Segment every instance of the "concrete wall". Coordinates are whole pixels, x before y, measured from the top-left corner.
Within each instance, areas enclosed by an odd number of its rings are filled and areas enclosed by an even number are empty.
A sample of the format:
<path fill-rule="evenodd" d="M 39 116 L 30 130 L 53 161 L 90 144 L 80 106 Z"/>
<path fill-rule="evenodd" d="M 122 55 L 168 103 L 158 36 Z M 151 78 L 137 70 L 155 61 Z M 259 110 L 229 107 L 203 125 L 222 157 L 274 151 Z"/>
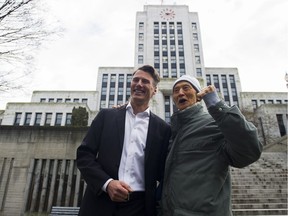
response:
<path fill-rule="evenodd" d="M 283 119 L 284 126 L 286 131 L 286 136 L 288 132 L 287 123 L 287 105 L 285 104 L 264 104 L 257 108 L 254 114 L 254 120 L 259 132 L 259 137 L 261 141 L 262 141 L 264 145 L 270 145 L 274 143 L 281 138 L 280 130 L 276 115 L 281 115 Z"/>
<path fill-rule="evenodd" d="M 0 215 L 7 216 L 24 215 L 25 204 L 27 197 L 26 198 L 27 193 L 29 169 L 34 158 L 41 159 L 76 159 L 75 151 L 80 144 L 85 135 L 88 128 L 56 127 L 27 127 L 23 126 L 19 127 L 7 126 L 0 126 L 0 167 L 1 171 L 0 192 Z"/>

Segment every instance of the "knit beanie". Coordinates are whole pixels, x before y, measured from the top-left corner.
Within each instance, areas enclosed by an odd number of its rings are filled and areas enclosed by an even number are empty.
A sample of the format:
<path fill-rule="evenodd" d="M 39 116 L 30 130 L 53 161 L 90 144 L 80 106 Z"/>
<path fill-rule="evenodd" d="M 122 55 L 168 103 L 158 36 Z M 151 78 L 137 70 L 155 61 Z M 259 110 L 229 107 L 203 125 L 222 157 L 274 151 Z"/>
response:
<path fill-rule="evenodd" d="M 173 85 L 173 89 L 172 87 L 173 90 L 175 86 L 178 82 L 182 81 L 186 81 L 189 82 L 196 91 L 197 93 L 201 91 L 201 87 L 199 82 L 196 78 L 189 75 L 183 75 L 175 81 Z"/>

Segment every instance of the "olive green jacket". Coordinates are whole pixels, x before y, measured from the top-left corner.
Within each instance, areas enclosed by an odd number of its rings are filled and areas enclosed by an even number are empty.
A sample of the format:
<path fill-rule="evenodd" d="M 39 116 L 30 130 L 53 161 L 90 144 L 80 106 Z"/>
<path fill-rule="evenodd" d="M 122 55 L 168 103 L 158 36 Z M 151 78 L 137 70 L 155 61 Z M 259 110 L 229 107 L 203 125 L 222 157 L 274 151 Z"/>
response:
<path fill-rule="evenodd" d="M 251 123 L 247 121 L 236 106 L 228 107 L 222 101 L 208 109 L 209 113 L 205 112 L 199 103 L 182 111 L 175 112 L 171 118 L 172 140 L 169 153 L 166 162 L 165 172 L 161 204 L 161 215 L 166 216 L 228 216 L 232 215 L 231 202 L 231 180 L 229 170 L 229 166 L 241 168 L 246 166 L 258 160 L 262 151 L 262 144 L 259 142 L 256 127 Z"/>

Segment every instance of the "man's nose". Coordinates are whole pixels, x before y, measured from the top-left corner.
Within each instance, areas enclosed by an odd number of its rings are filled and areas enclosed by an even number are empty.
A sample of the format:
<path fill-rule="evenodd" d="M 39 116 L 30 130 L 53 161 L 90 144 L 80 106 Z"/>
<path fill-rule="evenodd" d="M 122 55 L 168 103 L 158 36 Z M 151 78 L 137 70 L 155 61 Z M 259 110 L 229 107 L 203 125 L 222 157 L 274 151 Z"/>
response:
<path fill-rule="evenodd" d="M 137 85 L 138 85 L 142 86 L 143 84 L 142 80 L 140 78 L 136 84 Z"/>
<path fill-rule="evenodd" d="M 184 95 L 184 91 L 181 87 L 179 90 L 179 95 Z"/>

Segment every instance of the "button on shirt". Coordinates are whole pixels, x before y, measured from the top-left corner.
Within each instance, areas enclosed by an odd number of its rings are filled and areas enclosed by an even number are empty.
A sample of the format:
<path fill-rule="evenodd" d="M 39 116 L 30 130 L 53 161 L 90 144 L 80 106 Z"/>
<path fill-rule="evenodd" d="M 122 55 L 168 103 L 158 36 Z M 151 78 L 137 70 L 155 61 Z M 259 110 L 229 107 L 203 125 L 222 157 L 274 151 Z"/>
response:
<path fill-rule="evenodd" d="M 133 113 L 133 109 L 130 103 L 129 103 L 126 108 L 125 128 L 124 141 L 121 160 L 119 170 L 118 172 L 119 180 L 123 181 L 129 185 L 135 191 L 144 191 L 145 189 L 144 162 L 145 158 L 145 151 L 150 112 L 149 107 L 143 112 L 136 114 Z"/>

